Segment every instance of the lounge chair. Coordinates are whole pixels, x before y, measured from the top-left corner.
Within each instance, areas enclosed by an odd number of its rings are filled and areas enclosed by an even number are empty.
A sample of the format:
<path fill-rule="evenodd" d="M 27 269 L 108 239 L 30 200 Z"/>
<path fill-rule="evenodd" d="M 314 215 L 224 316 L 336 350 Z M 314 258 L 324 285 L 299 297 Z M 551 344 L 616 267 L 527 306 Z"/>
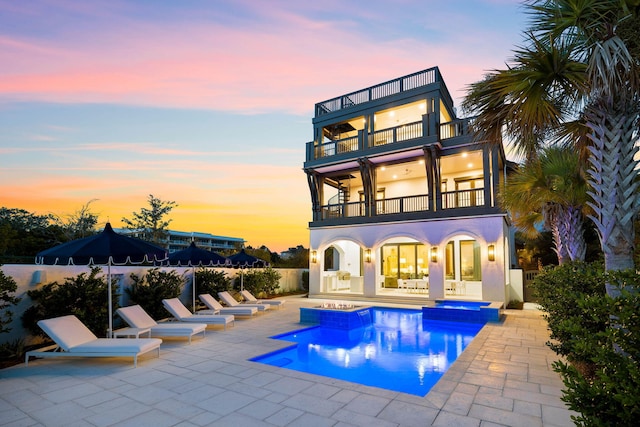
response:
<path fill-rule="evenodd" d="M 196 323 L 170 322 L 158 323 L 139 305 L 119 308 L 116 312 L 129 326 L 136 329 L 149 330 L 151 336 L 170 337 L 187 337 L 190 343 L 194 335 L 202 333 L 204 338 L 207 325 L 206 323 Z"/>
<path fill-rule="evenodd" d="M 30 357 L 42 358 L 61 357 L 133 357 L 135 367 L 137 367 L 137 360 L 138 356 L 157 349 L 159 357 L 159 347 L 163 340 L 155 338 L 116 339 L 112 338 L 98 338 L 73 314 L 60 317 L 37 321 L 40 327 L 56 344 L 36 350 L 25 352 L 25 365 L 27 365 Z"/>
<path fill-rule="evenodd" d="M 200 323 L 204 323 L 208 325 L 223 325 L 225 330 L 228 324 L 233 325 L 235 320 L 234 315 L 218 315 L 212 314 L 204 315 L 192 314 L 182 303 L 178 298 L 174 298 L 170 299 L 163 299 L 162 301 L 165 308 L 170 312 L 173 317 L 181 322 Z"/>
<path fill-rule="evenodd" d="M 215 312 L 215 314 L 231 314 L 241 316 L 252 316 L 258 313 L 258 308 L 249 306 L 225 307 L 220 304 L 215 298 L 209 294 L 200 294 L 199 298 L 210 310 Z"/>
<path fill-rule="evenodd" d="M 264 304 L 241 304 L 230 294 L 226 291 L 222 292 L 218 292 L 218 295 L 225 304 L 230 307 L 256 307 L 261 313 L 272 308 L 268 305 Z"/>
<path fill-rule="evenodd" d="M 279 309 L 285 304 L 286 300 L 271 300 L 267 299 L 263 300 L 256 299 L 254 295 L 250 292 L 246 290 L 242 290 L 241 295 L 245 301 L 240 303 L 244 305 L 247 304 L 266 304 Z"/>

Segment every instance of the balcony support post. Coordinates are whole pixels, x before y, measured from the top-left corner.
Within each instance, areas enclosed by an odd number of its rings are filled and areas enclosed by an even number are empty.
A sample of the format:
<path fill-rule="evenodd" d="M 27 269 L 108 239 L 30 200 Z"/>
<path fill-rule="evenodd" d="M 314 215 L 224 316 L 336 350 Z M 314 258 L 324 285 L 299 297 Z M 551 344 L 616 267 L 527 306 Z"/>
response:
<path fill-rule="evenodd" d="M 375 186 L 376 184 L 374 166 L 367 158 L 360 158 L 358 161 L 363 186 L 364 202 L 365 207 L 364 214 L 367 217 L 375 215 Z"/>

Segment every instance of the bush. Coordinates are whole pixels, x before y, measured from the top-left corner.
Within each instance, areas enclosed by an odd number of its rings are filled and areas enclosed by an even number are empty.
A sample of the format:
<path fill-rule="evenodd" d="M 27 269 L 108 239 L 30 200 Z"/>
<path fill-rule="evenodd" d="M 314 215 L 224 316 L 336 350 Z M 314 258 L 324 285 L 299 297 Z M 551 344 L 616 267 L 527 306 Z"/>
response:
<path fill-rule="evenodd" d="M 13 295 L 17 289 L 17 284 L 13 278 L 9 276 L 6 276 L 2 270 L 0 270 L 0 333 L 5 333 L 10 331 L 11 329 L 7 327 L 13 320 L 13 312 L 8 309 L 9 306 L 17 304 L 21 299 L 16 297 Z"/>
<path fill-rule="evenodd" d="M 306 291 L 310 290 L 309 289 L 309 272 L 308 270 L 302 272 L 302 289 Z"/>
<path fill-rule="evenodd" d="M 640 411 L 637 397 L 640 386 L 640 370 L 638 363 L 640 351 L 640 296 L 637 291 L 640 287 L 640 277 L 634 272 L 614 272 L 604 273 L 599 265 L 572 264 L 560 266 L 539 275 L 535 284 L 552 333 L 559 342 L 548 345 L 557 353 L 565 355 L 566 359 L 554 362 L 553 369 L 561 374 L 565 387 L 562 399 L 568 403 L 569 408 L 581 414 L 573 418 L 576 425 L 589 426 L 605 426 L 634 425 Z M 605 282 L 621 288 L 621 296 L 617 298 L 608 297 L 605 292 Z"/>
<path fill-rule="evenodd" d="M 241 279 L 243 282 L 243 287 L 250 292 L 257 298 L 269 297 L 275 295 L 279 285 L 279 281 L 281 277 L 280 273 L 269 267 L 260 270 L 250 269 L 244 271 L 243 278 L 239 275 L 235 278 L 234 285 L 234 289 L 240 290 L 241 286 Z"/>
<path fill-rule="evenodd" d="M 581 353 L 579 344 L 586 334 L 602 331 L 606 328 L 606 324 L 596 316 L 585 317 L 584 309 L 580 307 L 579 302 L 590 296 L 603 297 L 605 293 L 603 266 L 599 264 L 590 264 L 582 262 L 577 262 L 547 267 L 533 280 L 532 288 L 540 306 L 546 314 L 544 316 L 551 332 L 551 340 L 548 344 L 550 348 L 560 355 L 567 357 L 573 362 L 583 361 L 584 357 Z M 581 326 L 576 330 L 576 324 Z"/>
<path fill-rule="evenodd" d="M 168 271 L 162 271 L 157 268 L 153 268 L 148 270 L 144 276 L 140 277 L 133 273 L 129 275 L 133 282 L 130 288 L 126 289 L 127 294 L 134 305 L 138 304 L 153 318 L 157 320 L 167 318 L 168 314 L 162 303 L 162 299 L 176 298 L 180 296 L 185 280 L 184 276 L 180 276 L 175 270 Z"/>
<path fill-rule="evenodd" d="M 218 292 L 226 291 L 230 290 L 231 286 L 230 280 L 227 276 L 225 272 L 202 268 L 196 271 L 196 301 L 197 299 L 197 295 L 204 294 L 209 294 L 217 299 Z"/>
<path fill-rule="evenodd" d="M 74 278 L 65 278 L 65 282 L 61 285 L 56 282 L 45 284 L 42 288 L 28 291 L 27 295 L 31 298 L 34 304 L 26 310 L 22 317 L 23 326 L 36 336 L 47 337 L 37 324 L 38 320 L 47 319 L 72 314 L 79 318 L 96 336 L 103 337 L 107 335 L 108 323 L 108 290 L 106 278 L 103 276 L 97 277 L 102 271 L 100 267 L 94 267 L 89 274 L 83 272 Z M 118 308 L 118 300 L 117 287 L 113 285 L 112 290 L 113 310 Z"/>

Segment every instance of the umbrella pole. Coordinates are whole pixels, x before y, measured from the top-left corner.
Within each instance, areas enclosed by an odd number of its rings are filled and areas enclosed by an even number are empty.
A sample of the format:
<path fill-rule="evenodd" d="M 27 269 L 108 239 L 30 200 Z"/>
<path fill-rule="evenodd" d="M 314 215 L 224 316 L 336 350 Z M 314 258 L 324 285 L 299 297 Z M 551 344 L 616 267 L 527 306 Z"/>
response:
<path fill-rule="evenodd" d="M 192 284 L 192 308 L 194 315 L 196 312 L 196 284 L 195 267 L 193 267 Z"/>
<path fill-rule="evenodd" d="M 108 321 L 109 321 L 107 334 L 107 338 L 113 338 L 113 334 L 112 301 L 112 294 L 111 271 L 111 260 L 109 257 L 108 266 L 108 273 L 107 277 L 108 283 Z"/>

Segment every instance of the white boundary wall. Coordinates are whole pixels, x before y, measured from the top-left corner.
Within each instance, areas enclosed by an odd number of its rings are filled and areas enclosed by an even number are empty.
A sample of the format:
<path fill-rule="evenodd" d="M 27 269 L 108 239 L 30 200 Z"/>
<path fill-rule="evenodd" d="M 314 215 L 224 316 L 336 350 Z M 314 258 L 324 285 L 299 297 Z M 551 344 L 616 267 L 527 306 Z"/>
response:
<path fill-rule="evenodd" d="M 6 276 L 10 276 L 16 281 L 18 288 L 15 295 L 23 299 L 18 305 L 8 307 L 13 313 L 13 322 L 9 325 L 11 332 L 0 334 L 0 343 L 10 342 L 23 337 L 27 345 L 37 342 L 37 338 L 30 336 L 27 330 L 22 327 L 22 315 L 32 304 L 31 300 L 27 295 L 27 291 L 37 289 L 45 284 L 53 282 L 63 284 L 66 278 L 73 278 L 84 272 L 89 274 L 91 270 L 88 266 L 58 266 L 23 264 L 7 264 L 0 267 Z M 129 303 L 125 289 L 132 284 L 130 277 L 131 273 L 141 276 L 145 275 L 147 270 L 154 267 L 132 266 L 111 266 L 111 275 L 119 278 L 120 294 L 120 305 L 125 307 Z M 302 275 L 305 269 L 274 269 L 282 275 L 279 284 L 279 292 L 288 292 L 302 290 Z M 189 267 L 159 267 L 166 271 L 174 270 L 180 275 L 184 275 L 186 280 L 181 297 L 182 301 L 191 305 L 192 296 L 191 291 L 192 275 L 193 269 Z M 239 269 L 225 268 L 216 268 L 216 270 L 224 271 L 231 280 L 241 273 Z M 103 265 L 102 272 L 106 276 L 107 268 Z"/>

